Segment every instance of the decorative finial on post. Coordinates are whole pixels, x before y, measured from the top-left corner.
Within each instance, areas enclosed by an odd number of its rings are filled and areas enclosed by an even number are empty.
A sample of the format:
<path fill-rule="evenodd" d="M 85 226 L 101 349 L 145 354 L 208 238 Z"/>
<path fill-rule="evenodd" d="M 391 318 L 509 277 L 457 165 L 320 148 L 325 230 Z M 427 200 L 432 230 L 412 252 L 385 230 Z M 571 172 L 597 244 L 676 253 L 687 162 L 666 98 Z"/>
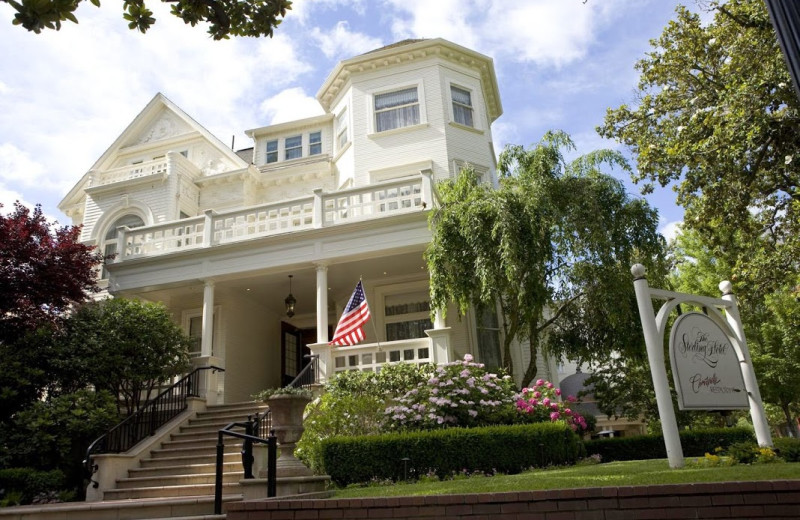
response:
<path fill-rule="evenodd" d="M 723 295 L 726 295 L 733 294 L 733 287 L 731 282 L 727 280 L 720 282 L 719 286 L 718 286 Z"/>
<path fill-rule="evenodd" d="M 642 279 L 646 277 L 646 269 L 644 265 L 638 263 L 631 266 L 631 272 L 635 280 Z"/>

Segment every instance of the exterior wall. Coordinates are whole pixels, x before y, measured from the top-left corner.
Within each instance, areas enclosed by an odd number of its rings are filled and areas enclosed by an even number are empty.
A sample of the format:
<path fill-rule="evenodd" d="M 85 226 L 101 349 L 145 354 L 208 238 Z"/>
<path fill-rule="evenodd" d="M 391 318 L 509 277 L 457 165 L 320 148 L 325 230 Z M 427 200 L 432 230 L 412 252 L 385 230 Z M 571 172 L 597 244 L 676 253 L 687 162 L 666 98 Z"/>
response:
<path fill-rule="evenodd" d="M 764 481 L 760 482 L 737 482 L 590 488 L 495 493 L 376 498 L 324 499 L 278 499 L 232 503 L 227 506 L 227 520 L 274 520 L 380 518 L 407 520 L 423 518 L 458 519 L 485 519 L 590 520 L 594 519 L 617 520 L 659 518 L 797 519 L 800 508 L 800 481 Z"/>
<path fill-rule="evenodd" d="M 422 162 L 432 162 L 435 179 L 448 176 L 447 153 L 445 138 L 445 121 L 443 99 L 441 91 L 440 60 L 430 58 L 400 65 L 389 73 L 384 68 L 352 76 L 351 112 L 354 158 L 355 186 L 370 183 L 370 172 L 391 167 Z M 375 133 L 374 126 L 373 94 L 396 90 L 417 85 L 420 102 L 420 125 Z M 416 173 L 412 169 L 409 174 Z"/>
<path fill-rule="evenodd" d="M 251 401 L 251 395 L 266 388 L 281 386 L 280 379 L 280 317 L 256 302 L 246 298 L 229 296 L 221 302 L 224 323 L 225 365 L 225 403 Z"/>
<path fill-rule="evenodd" d="M 103 228 L 109 224 L 119 216 L 129 212 L 139 214 L 144 213 L 146 225 L 154 224 L 170 220 L 167 216 L 169 208 L 169 198 L 168 185 L 163 181 L 156 181 L 145 186 L 131 189 L 126 193 L 116 193 L 106 192 L 94 195 L 87 195 L 81 240 L 90 240 L 94 238 L 102 242 L 106 229 L 94 229 L 98 224 Z M 146 211 L 141 210 L 146 207 Z"/>

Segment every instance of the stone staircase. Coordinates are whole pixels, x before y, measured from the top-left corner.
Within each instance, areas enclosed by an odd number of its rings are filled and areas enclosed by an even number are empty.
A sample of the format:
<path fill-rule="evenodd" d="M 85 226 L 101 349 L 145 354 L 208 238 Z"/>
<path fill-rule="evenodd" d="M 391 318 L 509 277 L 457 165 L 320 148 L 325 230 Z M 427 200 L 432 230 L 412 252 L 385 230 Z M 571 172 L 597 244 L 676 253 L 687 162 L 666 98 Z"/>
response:
<path fill-rule="evenodd" d="M 166 518 L 189 520 L 222 520 L 226 515 L 212 515 L 214 496 L 217 431 L 232 422 L 244 422 L 247 416 L 266 409 L 264 405 L 258 406 L 251 402 L 225 405 L 209 406 L 206 411 L 199 412 L 170 434 L 169 439 L 150 451 L 149 456 L 140 460 L 139 467 L 129 470 L 128 477 L 117 480 L 116 489 L 106 490 L 101 502 L 54 504 L 43 506 L 28 506 L 0 509 L 0 520 L 112 520 L 116 519 L 151 520 Z M 243 477 L 241 454 L 242 441 L 227 435 L 224 439 L 225 447 L 223 461 L 223 502 L 241 501 L 242 491 L 239 482 Z"/>

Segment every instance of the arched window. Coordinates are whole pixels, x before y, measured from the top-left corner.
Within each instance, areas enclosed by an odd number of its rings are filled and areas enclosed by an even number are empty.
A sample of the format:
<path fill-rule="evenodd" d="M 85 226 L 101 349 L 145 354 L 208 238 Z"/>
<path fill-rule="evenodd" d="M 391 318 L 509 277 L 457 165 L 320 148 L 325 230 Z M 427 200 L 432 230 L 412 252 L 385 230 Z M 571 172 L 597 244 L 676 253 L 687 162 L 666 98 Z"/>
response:
<path fill-rule="evenodd" d="M 144 226 L 144 221 L 139 216 L 130 214 L 121 217 L 114 221 L 109 227 L 104 237 L 104 241 L 103 250 L 106 257 L 115 255 L 119 252 L 118 241 L 118 228 L 125 226 L 132 228 Z M 101 279 L 108 279 L 108 274 L 104 263 Z M 113 258 L 105 260 L 105 263 L 113 262 Z"/>

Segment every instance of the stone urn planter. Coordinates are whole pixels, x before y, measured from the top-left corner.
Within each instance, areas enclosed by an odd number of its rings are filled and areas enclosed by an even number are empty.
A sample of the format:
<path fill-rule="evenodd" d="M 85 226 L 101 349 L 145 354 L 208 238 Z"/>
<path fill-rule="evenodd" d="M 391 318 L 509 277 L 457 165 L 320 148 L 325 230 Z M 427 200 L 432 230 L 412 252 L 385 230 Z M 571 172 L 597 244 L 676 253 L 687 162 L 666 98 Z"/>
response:
<path fill-rule="evenodd" d="M 310 397 L 300 394 L 284 394 L 276 393 L 266 399 L 272 415 L 272 427 L 275 432 L 280 453 L 276 463 L 276 477 L 292 477 L 309 476 L 314 473 L 294 456 L 294 450 L 304 430 L 303 423 L 303 416 L 305 408 L 311 401 Z"/>

